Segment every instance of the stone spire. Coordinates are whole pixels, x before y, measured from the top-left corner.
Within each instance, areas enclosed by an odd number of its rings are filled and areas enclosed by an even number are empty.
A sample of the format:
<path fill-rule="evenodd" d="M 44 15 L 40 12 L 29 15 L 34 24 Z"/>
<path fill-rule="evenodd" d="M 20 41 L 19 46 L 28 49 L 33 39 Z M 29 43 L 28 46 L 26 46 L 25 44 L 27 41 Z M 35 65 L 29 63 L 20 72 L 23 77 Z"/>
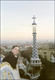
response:
<path fill-rule="evenodd" d="M 32 51 L 31 64 L 33 66 L 39 66 L 41 64 L 38 54 L 37 46 L 36 33 L 36 27 L 37 25 L 35 21 L 36 17 L 34 16 L 32 17 L 33 21 L 32 25 L 33 27 L 33 34 L 32 32 L 33 36 L 33 47 Z"/>

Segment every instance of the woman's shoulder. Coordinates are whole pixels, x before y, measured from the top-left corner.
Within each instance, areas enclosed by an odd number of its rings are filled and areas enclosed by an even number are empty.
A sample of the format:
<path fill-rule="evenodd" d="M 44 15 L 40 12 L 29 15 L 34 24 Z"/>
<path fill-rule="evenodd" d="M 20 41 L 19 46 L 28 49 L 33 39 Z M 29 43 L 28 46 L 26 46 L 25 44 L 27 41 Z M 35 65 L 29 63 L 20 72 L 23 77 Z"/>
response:
<path fill-rule="evenodd" d="M 16 69 L 14 70 L 8 62 L 3 62 L 0 64 L 0 69 L 1 67 L 0 71 L 1 73 L 0 77 L 1 75 L 1 80 L 3 80 L 4 79 L 5 80 L 7 79 L 10 80 L 8 79 L 12 80 L 16 79 L 20 79 L 20 76 L 18 76 L 19 74 Z"/>
<path fill-rule="evenodd" d="M 13 69 L 9 63 L 7 62 L 3 62 L 0 64 L 0 68 L 3 69 L 8 67 L 9 68 Z"/>

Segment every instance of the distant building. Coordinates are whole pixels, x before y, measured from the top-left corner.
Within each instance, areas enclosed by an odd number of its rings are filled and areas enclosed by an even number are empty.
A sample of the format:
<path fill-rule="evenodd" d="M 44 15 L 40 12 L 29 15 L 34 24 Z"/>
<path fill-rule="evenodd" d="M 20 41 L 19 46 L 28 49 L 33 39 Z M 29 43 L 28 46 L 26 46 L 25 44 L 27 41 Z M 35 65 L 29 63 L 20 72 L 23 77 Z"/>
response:
<path fill-rule="evenodd" d="M 45 45 L 43 48 L 43 46 L 39 48 L 38 51 L 39 55 L 43 58 L 44 58 L 53 63 L 54 61 L 55 63 L 55 56 L 52 54 L 55 54 L 55 53 L 54 49 L 49 49 L 48 45 L 47 48 Z"/>
<path fill-rule="evenodd" d="M 30 47 L 32 47 L 32 45 L 30 44 L 24 44 L 20 46 L 20 51 L 25 51 L 26 50 Z"/>
<path fill-rule="evenodd" d="M 55 63 L 55 54 L 51 54 L 50 58 L 50 62 Z"/>

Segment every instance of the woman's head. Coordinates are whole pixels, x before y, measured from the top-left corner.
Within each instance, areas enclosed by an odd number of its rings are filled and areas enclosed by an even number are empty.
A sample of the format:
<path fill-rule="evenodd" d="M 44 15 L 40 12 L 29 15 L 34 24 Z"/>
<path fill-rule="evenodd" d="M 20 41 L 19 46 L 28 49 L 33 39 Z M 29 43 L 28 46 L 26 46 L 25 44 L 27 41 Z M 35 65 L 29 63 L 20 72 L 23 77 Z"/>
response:
<path fill-rule="evenodd" d="M 11 50 L 14 55 L 18 55 L 19 53 L 19 47 L 16 45 L 12 47 L 12 50 Z"/>

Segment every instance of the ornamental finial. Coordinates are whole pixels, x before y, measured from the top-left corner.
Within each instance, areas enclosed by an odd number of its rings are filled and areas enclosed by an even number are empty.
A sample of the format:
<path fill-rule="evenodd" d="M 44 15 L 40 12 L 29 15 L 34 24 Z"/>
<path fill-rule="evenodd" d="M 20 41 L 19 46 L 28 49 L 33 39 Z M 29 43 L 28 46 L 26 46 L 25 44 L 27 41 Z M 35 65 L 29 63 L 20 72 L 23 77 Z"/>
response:
<path fill-rule="evenodd" d="M 33 21 L 32 25 L 36 25 L 35 19 L 36 19 L 35 15 L 32 17 Z"/>

